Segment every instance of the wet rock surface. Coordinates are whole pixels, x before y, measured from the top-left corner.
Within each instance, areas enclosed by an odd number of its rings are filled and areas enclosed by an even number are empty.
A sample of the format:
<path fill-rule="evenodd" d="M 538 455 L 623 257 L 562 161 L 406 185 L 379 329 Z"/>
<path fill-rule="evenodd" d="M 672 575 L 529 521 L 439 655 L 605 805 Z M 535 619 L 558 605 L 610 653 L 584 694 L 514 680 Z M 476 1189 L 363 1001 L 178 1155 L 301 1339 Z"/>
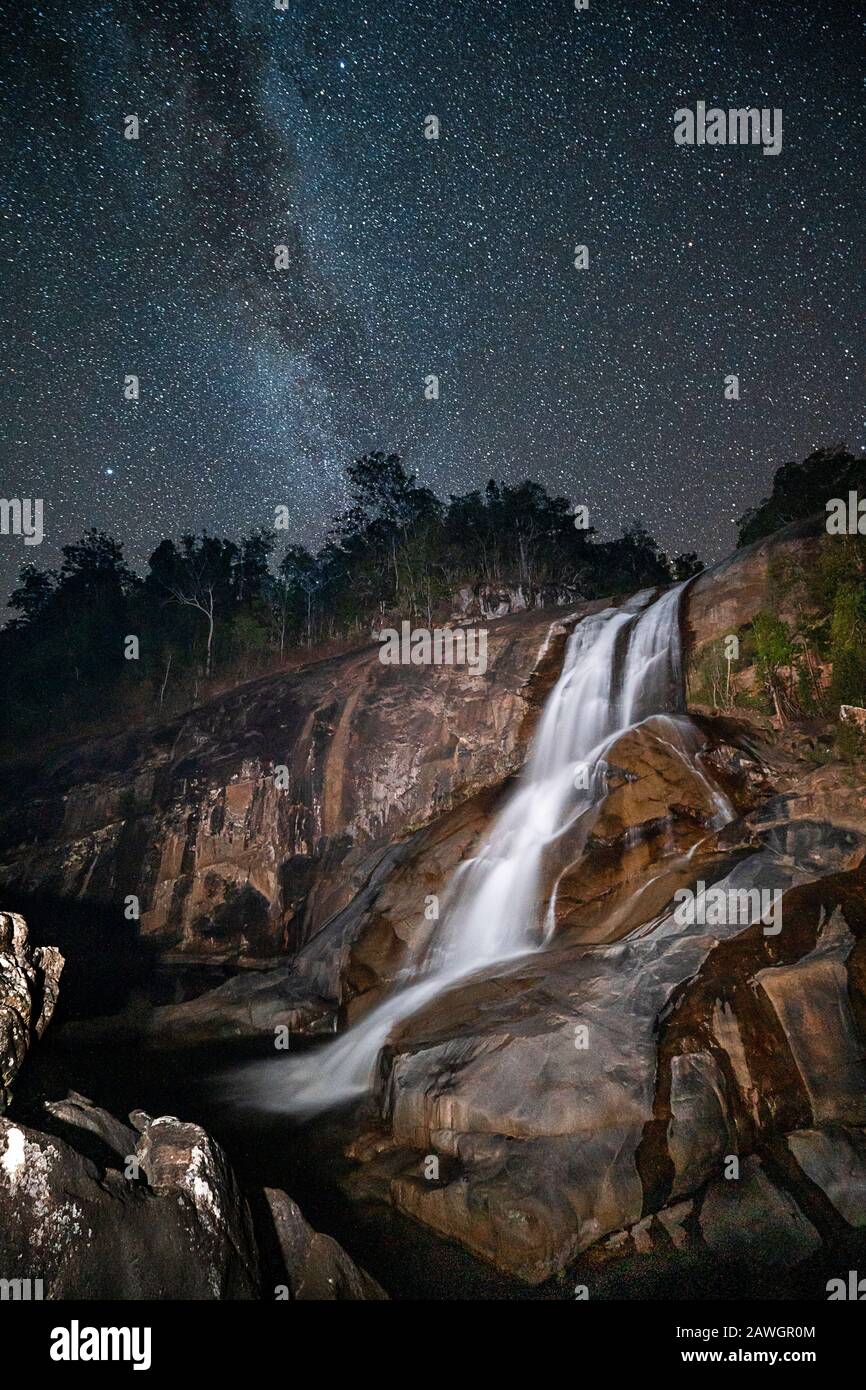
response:
<path fill-rule="evenodd" d="M 786 1252 L 811 1254 L 817 1239 L 783 1193 L 774 1197 L 750 1160 L 784 1131 L 816 1128 L 813 1167 L 822 1166 L 834 1191 L 858 1154 L 836 1138 L 838 1125 L 854 1129 L 866 1121 L 864 1050 L 851 1001 L 852 956 L 862 938 L 864 873 L 858 868 L 826 882 L 791 889 L 783 901 L 786 925 L 780 942 L 753 927 L 726 937 L 716 929 L 662 930 L 610 946 L 553 948 L 546 957 L 457 988 L 406 1023 L 390 1045 L 381 1101 L 388 1142 L 363 1157 L 373 1166 L 396 1145 L 402 1152 L 403 1169 L 389 1175 L 389 1198 L 400 1208 L 529 1282 L 540 1282 L 561 1270 L 611 1232 L 630 1227 L 714 1182 L 703 1241 L 733 1255 L 746 1243 L 757 1260 L 777 1242 L 743 1209 L 761 1209 L 773 1230 L 791 1230 Z M 429 1155 L 440 1155 L 447 1180 L 431 1182 L 424 1175 Z M 722 1176 L 730 1155 L 738 1158 L 749 1184 Z"/>

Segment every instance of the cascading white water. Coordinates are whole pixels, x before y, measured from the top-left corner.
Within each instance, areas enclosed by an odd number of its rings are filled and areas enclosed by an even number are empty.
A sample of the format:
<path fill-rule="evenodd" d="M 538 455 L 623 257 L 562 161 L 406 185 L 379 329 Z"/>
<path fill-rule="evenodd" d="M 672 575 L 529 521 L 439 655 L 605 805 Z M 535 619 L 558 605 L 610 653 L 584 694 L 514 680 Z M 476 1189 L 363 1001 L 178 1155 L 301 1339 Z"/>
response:
<path fill-rule="evenodd" d="M 443 898 L 436 932 L 412 979 L 398 986 L 344 1035 L 317 1054 L 267 1065 L 267 1105 L 303 1115 L 327 1108 L 368 1090 L 379 1054 L 394 1026 L 460 979 L 485 968 L 544 946 L 546 914 L 539 902 L 543 852 L 603 796 L 604 753 L 622 732 L 652 716 L 666 716 L 665 735 L 687 756 L 688 738 L 676 716 L 682 707 L 679 623 L 680 585 L 652 602 L 652 590 L 637 595 L 620 608 L 609 608 L 580 622 L 569 640 L 561 676 L 547 700 L 527 764 L 511 797 L 494 821 L 475 857 L 460 867 Z"/>

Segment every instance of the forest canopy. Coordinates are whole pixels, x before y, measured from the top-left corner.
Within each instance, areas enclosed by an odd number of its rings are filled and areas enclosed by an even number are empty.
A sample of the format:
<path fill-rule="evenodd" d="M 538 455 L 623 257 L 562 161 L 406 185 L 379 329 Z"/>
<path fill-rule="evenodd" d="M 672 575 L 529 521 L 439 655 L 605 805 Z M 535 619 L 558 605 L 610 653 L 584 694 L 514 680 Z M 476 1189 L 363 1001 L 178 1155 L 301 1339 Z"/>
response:
<path fill-rule="evenodd" d="M 693 553 L 669 560 L 644 527 L 635 522 L 616 540 L 600 541 L 592 526 L 576 526 L 574 504 L 529 480 L 511 486 L 491 480 L 484 488 L 442 501 L 408 472 L 398 454 L 375 452 L 354 461 L 346 470 L 350 503 L 333 521 L 318 554 L 286 539 L 286 532 L 261 528 L 239 541 L 205 534 L 162 539 L 141 576 L 126 563 L 122 542 L 94 528 L 62 551 L 62 562 L 56 571 L 26 564 L 8 603 L 14 615 L 0 634 L 0 650 L 6 669 L 17 672 L 5 704 L 3 736 L 22 740 L 61 725 L 67 730 L 179 711 L 218 688 L 311 655 L 313 650 L 369 632 L 388 613 L 430 622 L 453 611 L 455 594 L 463 586 L 555 586 L 573 596 L 598 597 L 685 578 L 702 567 Z"/>
<path fill-rule="evenodd" d="M 853 456 L 842 443 L 833 447 L 816 450 L 801 462 L 788 462 L 779 467 L 774 475 L 771 494 L 742 517 L 738 524 L 738 549 L 770 535 L 789 523 L 825 512 L 827 501 L 833 498 L 847 498 L 850 491 L 858 492 L 861 497 L 866 497 L 866 458 Z"/>

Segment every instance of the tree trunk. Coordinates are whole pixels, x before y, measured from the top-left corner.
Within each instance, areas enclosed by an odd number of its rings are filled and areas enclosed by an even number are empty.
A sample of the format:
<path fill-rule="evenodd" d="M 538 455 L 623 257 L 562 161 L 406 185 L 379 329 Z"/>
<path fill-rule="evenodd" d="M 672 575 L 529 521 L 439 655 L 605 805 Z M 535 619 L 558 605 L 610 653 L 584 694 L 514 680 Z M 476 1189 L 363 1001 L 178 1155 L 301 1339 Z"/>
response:
<path fill-rule="evenodd" d="M 169 652 L 164 678 L 160 692 L 159 701 L 159 707 L 161 711 L 163 707 L 163 702 L 169 674 L 172 658 L 172 653 Z"/>
<path fill-rule="evenodd" d="M 214 630 L 214 622 L 212 608 L 208 615 L 208 633 L 206 663 L 206 678 L 210 680 L 212 672 L 212 649 Z"/>

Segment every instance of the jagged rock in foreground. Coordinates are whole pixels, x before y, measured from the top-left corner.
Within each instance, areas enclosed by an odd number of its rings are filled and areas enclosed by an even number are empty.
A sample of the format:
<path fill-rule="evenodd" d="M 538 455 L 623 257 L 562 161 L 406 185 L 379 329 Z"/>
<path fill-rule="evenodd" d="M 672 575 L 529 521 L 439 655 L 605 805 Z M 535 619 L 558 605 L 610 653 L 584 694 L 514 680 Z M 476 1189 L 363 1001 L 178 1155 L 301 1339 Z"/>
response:
<path fill-rule="evenodd" d="M 313 1232 L 294 1203 L 281 1191 L 268 1189 L 269 1229 L 256 1228 L 222 1148 L 199 1126 L 168 1116 L 154 1118 L 133 1111 L 130 1128 L 80 1095 L 46 1105 L 46 1132 L 6 1117 L 0 1118 L 0 1278 L 41 1280 L 45 1299 L 124 1299 L 241 1300 L 267 1298 L 362 1300 L 388 1297 L 332 1238 Z M 272 1227 L 278 1233 L 279 1259 L 271 1258 Z"/>
<path fill-rule="evenodd" d="M 40 1132 L 6 1117 L 0 1121 L 0 1270 L 5 1278 L 42 1279 L 46 1299 L 251 1299 L 259 1294 L 259 1267 L 249 1214 L 220 1148 L 198 1127 L 169 1118 L 137 1117 L 142 1130 L 133 1148 L 122 1154 L 107 1142 L 114 1137 L 112 1118 L 77 1100 L 77 1110 L 92 1110 L 87 1124 L 89 1157 L 60 1134 Z M 77 1126 L 68 1123 L 62 1126 L 75 1137 Z M 100 1127 L 104 1138 L 93 1141 Z"/>
<path fill-rule="evenodd" d="M 14 913 L 0 912 L 0 1115 L 6 1108 L 11 1098 L 11 1084 L 22 1063 L 31 1044 L 41 1036 L 53 1013 L 64 959 L 55 947 L 33 947 L 29 944 L 27 927 L 23 917 Z"/>
<path fill-rule="evenodd" d="M 0 1115 L 0 1280 L 41 1281 L 43 1297 L 53 1299 L 252 1299 L 260 1297 L 359 1299 L 386 1297 L 378 1285 L 357 1267 L 337 1243 L 312 1231 L 293 1202 L 282 1191 L 267 1192 L 270 1214 L 266 1230 L 255 1231 L 249 1208 L 222 1149 L 202 1128 L 167 1115 L 153 1119 L 140 1111 L 131 1113 L 128 1125 L 73 1091 L 63 1100 L 46 1102 L 42 1112 L 44 1129 L 10 1114 Z M 55 1004 L 62 959 L 54 947 L 29 948 L 25 920 L 14 914 L 0 913 L 0 1073 L 5 1107 L 9 1085 L 31 1041 L 42 1034 Z M 260 1255 L 259 1242 L 270 1252 L 274 1227 L 278 1232 L 280 1257 L 275 1268 Z"/>
<path fill-rule="evenodd" d="M 388 1297 L 375 1280 L 355 1264 L 337 1242 L 327 1235 L 315 1232 L 306 1221 L 297 1205 L 282 1190 L 266 1188 L 264 1194 L 273 1223 L 279 1251 L 287 1278 L 287 1293 L 296 1301 L 384 1300 Z"/>

